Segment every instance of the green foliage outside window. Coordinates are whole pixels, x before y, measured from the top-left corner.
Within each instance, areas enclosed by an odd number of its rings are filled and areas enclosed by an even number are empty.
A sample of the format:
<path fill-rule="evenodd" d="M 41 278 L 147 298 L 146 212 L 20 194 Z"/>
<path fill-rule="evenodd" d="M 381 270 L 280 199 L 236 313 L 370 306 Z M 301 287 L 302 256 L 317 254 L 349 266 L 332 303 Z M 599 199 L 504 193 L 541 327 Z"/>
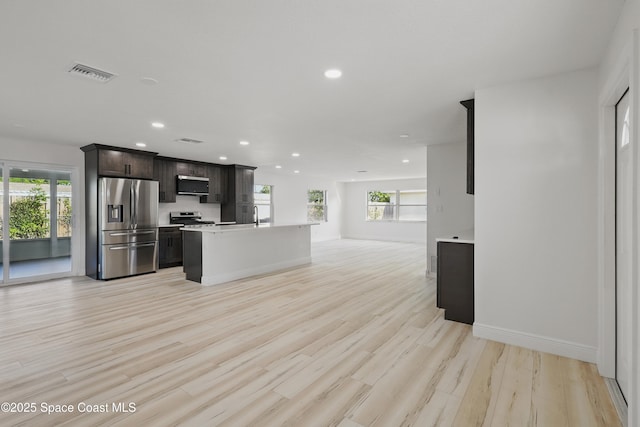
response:
<path fill-rule="evenodd" d="M 326 221 L 326 208 L 327 208 L 325 199 L 326 197 L 326 190 L 308 190 L 307 216 L 307 220 L 311 222 Z"/>
<path fill-rule="evenodd" d="M 10 204 L 9 233 L 11 239 L 31 239 L 44 238 L 49 236 L 49 221 L 46 208 L 47 196 L 43 189 L 38 185 L 29 191 L 30 195 L 19 199 Z"/>
<path fill-rule="evenodd" d="M 58 224 L 57 237 L 70 237 L 71 235 L 72 210 L 71 203 L 71 199 L 67 198 L 61 198 L 58 202 Z"/>
<path fill-rule="evenodd" d="M 374 190 L 368 192 L 367 221 L 389 220 L 393 220 L 395 212 L 394 210 L 395 198 L 395 193 Z M 394 199 L 394 203 L 391 203 L 392 195 Z"/>
<path fill-rule="evenodd" d="M 377 191 L 371 191 L 368 193 L 369 197 L 369 201 L 372 202 L 389 203 L 391 199 L 390 198 L 390 194 L 388 193 Z"/>

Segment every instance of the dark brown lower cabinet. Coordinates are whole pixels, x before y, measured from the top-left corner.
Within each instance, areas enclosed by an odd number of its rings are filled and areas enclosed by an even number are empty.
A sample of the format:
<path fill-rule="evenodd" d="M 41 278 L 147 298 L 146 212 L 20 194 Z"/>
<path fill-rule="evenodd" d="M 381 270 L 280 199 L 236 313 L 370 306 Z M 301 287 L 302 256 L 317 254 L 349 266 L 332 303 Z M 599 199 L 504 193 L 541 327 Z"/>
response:
<path fill-rule="evenodd" d="M 474 243 L 437 242 L 437 306 L 445 310 L 445 319 L 470 324 L 474 323 Z"/>
<path fill-rule="evenodd" d="M 202 233 L 195 231 L 184 231 L 184 263 L 183 270 L 187 278 L 185 279 L 196 282 L 201 283 L 202 273 Z"/>
<path fill-rule="evenodd" d="M 183 265 L 183 255 L 182 250 L 183 246 L 182 235 L 182 231 L 177 227 L 159 227 L 159 268 L 165 268 Z"/>

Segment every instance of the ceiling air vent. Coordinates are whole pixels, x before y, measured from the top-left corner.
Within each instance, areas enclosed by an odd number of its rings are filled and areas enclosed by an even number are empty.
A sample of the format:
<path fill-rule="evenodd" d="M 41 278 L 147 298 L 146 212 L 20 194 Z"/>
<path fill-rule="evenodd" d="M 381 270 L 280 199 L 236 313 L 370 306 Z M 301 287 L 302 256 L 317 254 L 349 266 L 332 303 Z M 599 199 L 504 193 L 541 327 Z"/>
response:
<path fill-rule="evenodd" d="M 82 76 L 96 81 L 104 83 L 108 82 L 116 76 L 114 74 L 85 65 L 76 63 L 67 71 L 73 74 Z"/>
<path fill-rule="evenodd" d="M 178 142 L 190 144 L 200 144 L 204 142 L 204 141 L 188 138 L 183 138 L 176 140 Z"/>

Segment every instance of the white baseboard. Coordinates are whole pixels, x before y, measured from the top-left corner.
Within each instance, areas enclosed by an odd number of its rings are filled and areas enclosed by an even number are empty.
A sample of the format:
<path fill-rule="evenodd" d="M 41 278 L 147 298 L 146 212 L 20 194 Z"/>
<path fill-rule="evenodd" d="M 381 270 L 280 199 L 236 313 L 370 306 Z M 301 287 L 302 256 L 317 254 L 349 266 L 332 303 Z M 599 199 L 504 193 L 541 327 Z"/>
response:
<path fill-rule="evenodd" d="M 596 363 L 597 357 L 597 348 L 577 343 L 512 330 L 480 324 L 476 322 L 473 326 L 473 332 L 474 336 L 534 350 L 571 358 L 592 363 Z"/>
<path fill-rule="evenodd" d="M 278 271 L 309 264 L 311 263 L 311 257 L 303 257 L 292 260 L 249 268 L 221 274 L 210 275 L 201 277 L 201 285 L 215 285 L 231 281 L 249 277 Z"/>
<path fill-rule="evenodd" d="M 416 239 L 404 239 L 394 238 L 392 239 L 374 236 L 366 235 L 355 235 L 349 234 L 351 235 L 342 235 L 341 237 L 342 239 L 365 240 L 382 241 L 404 243 L 411 243 L 422 244 L 426 245 L 426 240 Z"/>

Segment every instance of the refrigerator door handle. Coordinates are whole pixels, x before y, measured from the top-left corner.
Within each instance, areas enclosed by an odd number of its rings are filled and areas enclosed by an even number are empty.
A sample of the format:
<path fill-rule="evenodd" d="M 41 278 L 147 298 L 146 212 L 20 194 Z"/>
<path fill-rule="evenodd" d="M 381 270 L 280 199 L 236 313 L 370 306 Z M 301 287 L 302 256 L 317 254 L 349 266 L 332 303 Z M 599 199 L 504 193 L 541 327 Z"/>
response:
<path fill-rule="evenodd" d="M 130 201 L 129 205 L 130 215 L 131 228 L 135 228 L 134 211 L 134 193 L 133 186 L 130 186 L 129 190 Z"/>
<path fill-rule="evenodd" d="M 144 247 L 155 246 L 156 242 L 152 243 L 149 243 L 133 245 L 123 246 L 117 246 L 109 247 L 109 250 L 124 250 L 133 249 L 141 247 Z"/>
<path fill-rule="evenodd" d="M 117 232 L 109 233 L 109 236 L 124 236 L 133 235 L 148 234 L 152 234 L 156 232 L 153 230 L 140 231 L 136 230 L 130 230 L 132 231 L 122 232 Z"/>
<path fill-rule="evenodd" d="M 138 214 L 139 194 L 137 188 L 138 181 L 135 181 L 136 185 L 132 185 L 134 193 L 134 223 L 136 229 L 138 226 L 137 216 Z"/>
<path fill-rule="evenodd" d="M 138 211 L 139 198 L 140 196 L 137 187 L 134 187 L 135 205 L 135 224 L 137 229 L 138 223 L 137 219 Z"/>

